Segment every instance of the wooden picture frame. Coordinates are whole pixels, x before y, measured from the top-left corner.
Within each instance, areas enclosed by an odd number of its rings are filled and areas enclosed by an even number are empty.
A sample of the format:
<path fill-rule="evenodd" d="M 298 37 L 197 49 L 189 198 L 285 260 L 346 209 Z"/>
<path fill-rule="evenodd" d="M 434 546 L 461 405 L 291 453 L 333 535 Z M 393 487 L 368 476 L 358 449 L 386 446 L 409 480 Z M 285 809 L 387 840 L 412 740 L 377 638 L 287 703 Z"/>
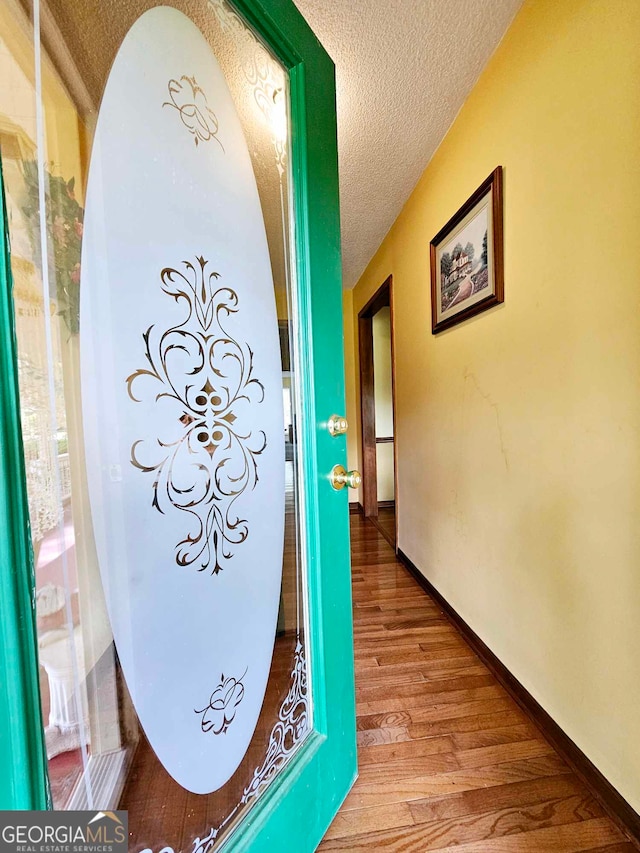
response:
<path fill-rule="evenodd" d="M 430 242 L 432 333 L 436 334 L 504 301 L 502 166 L 497 166 Z"/>

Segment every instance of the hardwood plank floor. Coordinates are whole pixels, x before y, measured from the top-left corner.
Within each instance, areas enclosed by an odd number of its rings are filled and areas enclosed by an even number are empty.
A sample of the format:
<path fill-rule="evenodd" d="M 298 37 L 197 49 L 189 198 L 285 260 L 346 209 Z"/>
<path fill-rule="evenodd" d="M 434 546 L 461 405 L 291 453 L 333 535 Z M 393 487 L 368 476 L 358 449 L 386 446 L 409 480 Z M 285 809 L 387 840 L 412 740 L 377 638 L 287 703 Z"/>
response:
<path fill-rule="evenodd" d="M 390 506 L 378 506 L 378 518 L 371 518 L 374 524 L 390 545 L 394 546 L 395 542 L 395 505 Z"/>
<path fill-rule="evenodd" d="M 405 853 L 608 853 L 634 853 L 638 848 L 626 838 L 579 779 L 456 632 L 435 603 L 406 571 L 376 527 L 359 515 L 351 515 L 359 778 L 319 847 L 320 851 L 390 850 Z"/>

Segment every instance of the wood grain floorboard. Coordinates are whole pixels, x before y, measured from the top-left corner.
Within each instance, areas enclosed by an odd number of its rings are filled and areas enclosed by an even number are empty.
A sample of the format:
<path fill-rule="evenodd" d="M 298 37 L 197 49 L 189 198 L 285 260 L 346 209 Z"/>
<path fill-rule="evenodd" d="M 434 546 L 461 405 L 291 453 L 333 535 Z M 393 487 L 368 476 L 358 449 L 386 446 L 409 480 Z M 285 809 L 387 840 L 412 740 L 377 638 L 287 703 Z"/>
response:
<path fill-rule="evenodd" d="M 442 736 L 401 743 L 387 743 L 366 745 L 359 748 L 358 753 L 358 763 L 360 768 L 370 765 L 380 764 L 389 761 L 396 761 L 404 759 L 414 759 L 441 753 L 453 753 L 454 749 L 452 737 Z"/>
<path fill-rule="evenodd" d="M 357 731 L 357 740 L 358 750 L 366 746 L 412 741 L 407 726 L 390 727 Z"/>
<path fill-rule="evenodd" d="M 430 827 L 407 827 L 373 832 L 352 836 L 347 839 L 335 839 L 324 842 L 320 849 L 329 850 L 348 850 L 352 853 L 373 849 L 409 853 L 422 853 L 426 851 L 438 851 L 442 853 L 559 853 L 581 853 L 592 850 L 594 844 L 611 842 L 619 838 L 619 834 L 608 817 L 577 821 L 572 814 L 557 814 L 558 819 L 568 821 L 555 825 L 546 823 L 544 808 L 540 816 L 541 826 L 531 829 L 524 828 L 529 825 L 524 821 L 520 827 L 514 825 L 515 832 L 505 835 L 498 835 L 493 832 L 495 824 L 490 820 L 485 822 L 478 820 L 477 825 L 470 827 L 471 837 L 464 838 L 466 827 L 461 823 L 457 831 L 447 835 L 429 837 Z M 472 838 L 476 830 L 484 837 Z M 499 814 L 494 818 L 499 821 Z"/>
<path fill-rule="evenodd" d="M 318 849 L 351 851 L 380 850 L 416 853 L 630 853 L 638 849 L 605 814 L 602 807 L 456 631 L 439 608 L 395 558 L 393 551 L 374 525 L 355 513 L 351 517 L 359 777 Z"/>
<path fill-rule="evenodd" d="M 387 772 L 386 768 L 374 775 L 366 767 L 361 770 L 358 782 L 346 799 L 343 808 L 360 808 L 396 802 L 407 801 L 484 787 L 490 787 L 558 774 L 566 766 L 559 757 L 552 755 L 472 770 L 463 769 L 444 772 L 405 775 L 401 770 Z"/>

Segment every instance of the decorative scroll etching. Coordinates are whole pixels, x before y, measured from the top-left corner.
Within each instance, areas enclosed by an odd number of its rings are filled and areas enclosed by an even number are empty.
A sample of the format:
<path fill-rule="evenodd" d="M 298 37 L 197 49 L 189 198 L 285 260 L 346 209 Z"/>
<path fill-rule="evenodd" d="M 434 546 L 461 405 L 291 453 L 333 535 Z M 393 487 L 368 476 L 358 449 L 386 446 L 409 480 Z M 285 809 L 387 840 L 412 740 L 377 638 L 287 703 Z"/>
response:
<path fill-rule="evenodd" d="M 219 123 L 216 115 L 210 108 L 207 102 L 207 98 L 203 90 L 198 84 L 195 77 L 184 75 L 179 80 L 171 79 L 168 84 L 169 101 L 164 102 L 162 106 L 168 106 L 177 110 L 182 121 L 194 138 L 195 145 L 198 146 L 200 141 L 206 142 L 214 138 L 224 152 L 224 147 L 217 137 Z"/>
<path fill-rule="evenodd" d="M 229 6 L 225 0 L 209 0 L 209 5 L 219 22 L 223 31 L 232 34 L 235 44 L 243 44 L 243 71 L 246 81 L 252 88 L 255 101 L 271 128 L 283 125 L 286 129 L 286 116 L 283 92 L 285 81 L 282 69 L 234 11 Z M 271 141 L 274 147 L 278 172 L 282 178 L 286 169 L 287 142 L 285 131 L 281 138 L 273 132 Z"/>
<path fill-rule="evenodd" d="M 309 715 L 306 662 L 303 646 L 298 636 L 295 652 L 290 688 L 279 710 L 279 717 L 271 732 L 264 761 L 255 771 L 240 800 L 224 821 L 217 827 L 213 827 L 204 838 L 196 838 L 193 843 L 192 853 L 211 853 L 221 832 L 234 818 L 239 810 L 258 796 L 268 785 L 284 765 L 308 732 L 309 724 Z"/>
<path fill-rule="evenodd" d="M 291 685 L 279 712 L 279 718 L 272 730 L 266 755 L 263 764 L 255 770 L 252 780 L 243 793 L 241 802 L 245 803 L 259 795 L 284 764 L 307 732 L 308 726 L 307 675 L 304 648 L 298 638 L 295 652 L 294 665 L 291 675 Z"/>
<path fill-rule="evenodd" d="M 200 710 L 194 709 L 195 713 L 202 716 L 201 727 L 204 733 L 211 732 L 216 735 L 225 733 L 235 718 L 236 710 L 244 698 L 245 690 L 243 682 L 247 669 L 239 679 L 221 675 L 220 682 L 211 695 L 207 706 Z"/>
<path fill-rule="evenodd" d="M 176 562 L 180 567 L 198 563 L 198 571 L 203 571 L 213 563 L 212 573 L 218 574 L 233 555 L 232 547 L 241 544 L 249 534 L 248 522 L 239 516 L 235 505 L 244 493 L 254 489 L 259 481 L 257 460 L 268 444 L 265 433 L 242 432 L 237 423 L 241 407 L 264 401 L 264 386 L 253 374 L 253 353 L 248 344 L 236 341 L 224 324 L 227 318 L 238 311 L 238 295 L 228 287 L 217 287 L 218 273 L 205 270 L 208 263 L 201 255 L 194 262 L 183 261 L 183 271 L 166 267 L 160 274 L 163 292 L 188 310 L 183 322 L 163 331 L 151 326 L 143 335 L 147 365 L 127 377 L 128 394 L 133 402 L 141 402 L 145 395 L 144 380 L 154 384 L 155 402 L 169 401 L 174 407 L 177 437 L 135 440 L 131 448 L 131 463 L 142 472 L 154 474 L 152 506 L 163 514 L 175 510 L 186 513 L 193 526 L 176 546 Z"/>

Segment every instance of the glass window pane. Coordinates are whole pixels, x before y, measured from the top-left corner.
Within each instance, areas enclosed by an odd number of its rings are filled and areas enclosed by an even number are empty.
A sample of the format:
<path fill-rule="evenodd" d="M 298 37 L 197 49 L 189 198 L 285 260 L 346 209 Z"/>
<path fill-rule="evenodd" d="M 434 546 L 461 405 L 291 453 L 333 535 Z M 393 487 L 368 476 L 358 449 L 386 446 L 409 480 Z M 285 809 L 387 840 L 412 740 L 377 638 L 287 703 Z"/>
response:
<path fill-rule="evenodd" d="M 129 809 L 130 849 L 190 849 L 198 838 L 204 851 L 215 849 L 303 742 L 312 725 L 305 642 L 305 555 L 298 377 L 302 352 L 296 316 L 288 129 L 288 74 L 225 0 L 152 8 L 140 0 L 105 5 L 95 0 L 50 0 L 26 12 L 18 0 L 7 0 L 0 9 L 0 146 L 8 199 L 18 338 L 20 390 L 30 516 L 36 563 L 36 597 L 42 704 L 52 794 L 55 808 Z"/>

